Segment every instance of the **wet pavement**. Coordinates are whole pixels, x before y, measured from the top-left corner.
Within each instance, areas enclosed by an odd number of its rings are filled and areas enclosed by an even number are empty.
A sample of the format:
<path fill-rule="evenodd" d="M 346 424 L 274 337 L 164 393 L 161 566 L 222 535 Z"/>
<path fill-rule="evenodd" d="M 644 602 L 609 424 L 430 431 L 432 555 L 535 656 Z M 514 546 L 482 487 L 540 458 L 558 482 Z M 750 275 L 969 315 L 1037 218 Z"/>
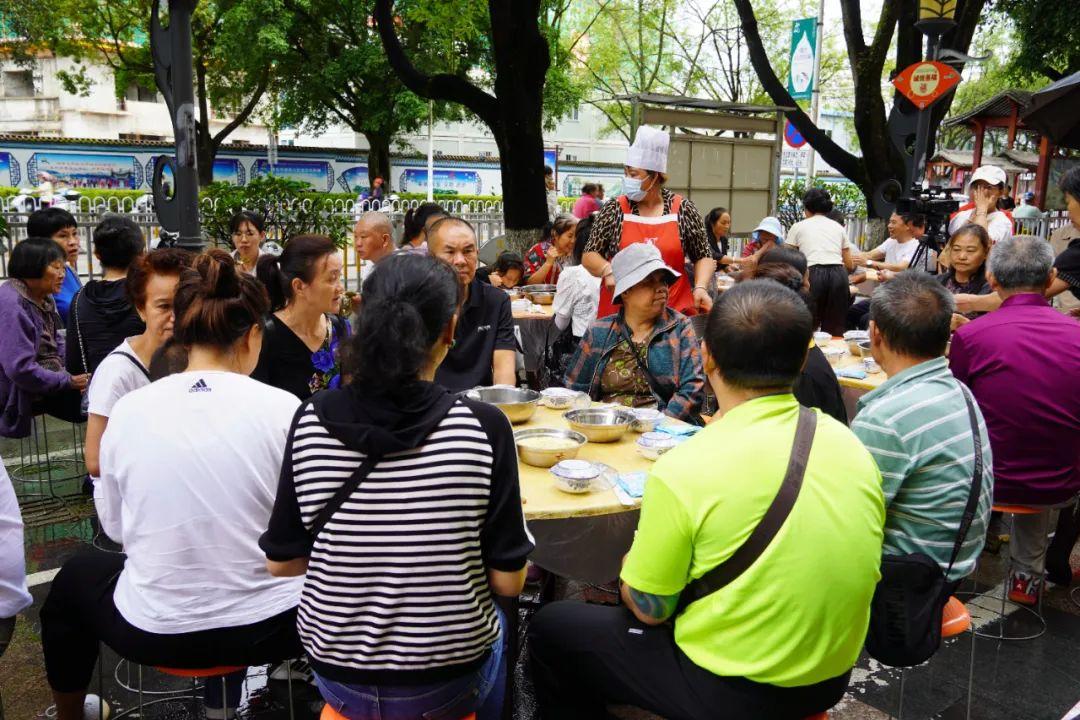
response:
<path fill-rule="evenodd" d="M 902 672 L 862 657 L 854 672 L 847 696 L 830 714 L 830 718 L 855 720 L 893 717 L 989 720 L 1060 720 L 1080 701 L 1080 607 L 1064 588 L 1050 586 L 1044 600 L 1045 634 L 1034 640 L 1007 642 L 964 634 L 948 641 L 928 664 Z M 56 570 L 73 554 L 95 545 L 96 531 L 92 503 L 82 494 L 81 455 L 68 424 L 50 422 L 48 437 L 40 436 L 38 445 L 0 440 L 0 451 L 15 486 L 25 517 L 27 569 L 35 603 L 21 616 L 12 645 L 0 662 L 0 691 L 7 720 L 26 720 L 49 717 L 49 696 L 41 659 L 38 613 Z M 112 718 L 134 717 L 182 720 L 202 719 L 200 701 L 192 702 L 191 681 L 167 676 L 151 668 L 142 668 L 142 713 L 139 709 L 139 668 L 123 661 L 106 648 L 91 693 L 100 691 L 112 708 Z M 1008 634 L 1031 634 L 1039 628 L 1029 614 L 1007 605 L 1005 621 L 1000 620 L 1000 594 L 1007 544 L 999 556 L 983 553 L 975 581 L 960 588 L 973 591 L 968 604 L 977 633 L 997 634 L 1003 624 Z M 289 712 L 288 683 L 268 680 L 268 667 L 249 668 L 239 717 L 276 720 L 317 718 L 322 704 L 315 689 L 303 683 L 293 682 L 293 713 Z M 516 669 L 514 719 L 527 720 L 537 718 L 527 670 L 520 661 Z M 657 717 L 633 707 L 612 708 L 611 715 L 624 720 L 645 720 Z M 51 473 L 27 467 L 43 457 L 47 438 Z M 528 602 L 521 611 L 521 646 L 525 657 L 524 630 L 532 610 Z M 585 588 L 572 584 L 560 594 L 580 598 Z M 972 675 L 970 716 L 968 712 L 969 671 Z M 1080 559 L 1074 555 L 1073 567 L 1080 567 Z"/>

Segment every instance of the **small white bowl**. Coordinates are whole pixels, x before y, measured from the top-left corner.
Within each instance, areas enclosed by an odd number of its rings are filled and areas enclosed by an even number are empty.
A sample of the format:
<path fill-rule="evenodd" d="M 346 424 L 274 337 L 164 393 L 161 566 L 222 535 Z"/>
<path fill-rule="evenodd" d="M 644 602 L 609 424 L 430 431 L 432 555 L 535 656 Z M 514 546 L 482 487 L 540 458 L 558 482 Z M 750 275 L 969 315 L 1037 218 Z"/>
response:
<path fill-rule="evenodd" d="M 582 460 L 563 460 L 552 467 L 550 471 L 554 477 L 556 487 L 565 492 L 575 494 L 589 493 L 593 482 L 601 475 L 601 470 L 592 463 Z"/>
<path fill-rule="evenodd" d="M 831 366 L 837 366 L 847 351 L 841 348 L 824 348 L 823 351 Z"/>
<path fill-rule="evenodd" d="M 634 415 L 634 420 L 631 424 L 631 430 L 640 433 L 648 433 L 654 430 L 660 420 L 664 417 L 663 413 L 658 410 L 651 408 L 634 408 L 629 411 Z"/>
<path fill-rule="evenodd" d="M 863 357 L 863 367 L 866 372 L 871 374 L 881 372 L 880 366 L 878 364 L 872 357 Z"/>
<path fill-rule="evenodd" d="M 823 348 L 828 345 L 832 338 L 830 333 L 818 331 L 813 333 L 813 338 L 815 343 L 819 348 Z"/>
<path fill-rule="evenodd" d="M 657 432 L 646 432 L 639 437 L 635 444 L 639 453 L 648 460 L 657 460 L 661 455 L 680 444 L 679 439 L 665 433 Z"/>

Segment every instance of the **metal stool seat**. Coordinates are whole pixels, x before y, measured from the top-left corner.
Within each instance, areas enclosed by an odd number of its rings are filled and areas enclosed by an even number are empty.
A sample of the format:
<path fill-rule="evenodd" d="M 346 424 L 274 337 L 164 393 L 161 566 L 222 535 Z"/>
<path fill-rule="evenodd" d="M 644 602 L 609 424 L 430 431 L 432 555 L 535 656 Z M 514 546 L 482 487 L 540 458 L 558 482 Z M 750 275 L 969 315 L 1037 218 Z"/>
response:
<path fill-rule="evenodd" d="M 997 632 L 978 629 L 974 631 L 976 636 L 1003 641 L 1021 641 L 1037 639 L 1046 633 L 1047 627 L 1042 611 L 1043 587 L 1039 591 L 1037 605 L 1033 608 L 1017 603 L 1012 603 L 1017 611 L 1028 614 L 1035 619 L 1038 630 L 1024 634 L 1007 634 L 1006 629 L 1007 619 L 1006 608 L 1008 601 L 1009 583 L 1012 573 L 1012 562 L 1010 558 L 1007 567 L 1000 599 L 1000 607 L 987 607 L 976 602 L 980 595 L 974 592 L 957 593 L 977 608 L 997 615 L 999 621 Z M 1046 508 L 1007 504 L 993 504 L 992 511 L 1010 515 L 1034 515 L 1043 512 Z"/>

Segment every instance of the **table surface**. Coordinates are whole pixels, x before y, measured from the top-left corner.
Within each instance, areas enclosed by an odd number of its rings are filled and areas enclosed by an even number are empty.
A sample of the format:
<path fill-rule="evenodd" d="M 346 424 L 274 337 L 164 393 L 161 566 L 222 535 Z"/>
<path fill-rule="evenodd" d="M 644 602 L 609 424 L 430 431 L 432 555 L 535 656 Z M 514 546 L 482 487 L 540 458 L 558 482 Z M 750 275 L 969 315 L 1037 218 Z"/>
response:
<path fill-rule="evenodd" d="M 544 320 L 553 318 L 554 313 L 552 305 L 539 305 L 540 311 L 531 313 L 527 312 L 513 312 L 513 319 L 517 320 L 534 319 Z"/>
<path fill-rule="evenodd" d="M 866 378 L 861 380 L 851 378 L 839 377 L 838 380 L 841 386 L 864 390 L 873 390 L 888 378 L 884 372 L 880 371 L 875 373 L 868 374 Z M 827 346 L 844 349 L 847 353 L 838 361 L 837 368 L 862 366 L 862 358 L 851 354 L 846 342 L 841 338 L 834 337 Z"/>
<path fill-rule="evenodd" d="M 557 489 L 549 469 L 528 465 L 519 460 L 519 478 L 526 519 L 549 519 L 596 516 L 635 510 L 640 506 L 640 499 L 632 506 L 624 505 L 613 490 L 609 489 L 580 494 L 571 494 Z M 610 443 L 587 443 L 579 450 L 578 459 L 604 463 L 614 468 L 617 472 L 648 471 L 653 464 L 636 451 L 635 443 L 640 434 L 629 431 L 620 440 Z M 554 410 L 541 406 L 530 421 L 512 426 L 515 430 L 544 427 L 570 429 L 562 415 L 566 410 Z"/>

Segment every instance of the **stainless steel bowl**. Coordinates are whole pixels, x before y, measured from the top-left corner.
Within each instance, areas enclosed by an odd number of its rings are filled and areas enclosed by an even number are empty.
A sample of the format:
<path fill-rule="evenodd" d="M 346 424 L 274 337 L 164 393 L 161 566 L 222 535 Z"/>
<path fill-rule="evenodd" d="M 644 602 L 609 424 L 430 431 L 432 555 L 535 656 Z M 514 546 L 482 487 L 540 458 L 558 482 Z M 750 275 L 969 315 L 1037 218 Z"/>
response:
<path fill-rule="evenodd" d="M 555 296 L 555 292 L 532 292 L 527 295 L 528 299 L 536 305 L 552 305 Z"/>
<path fill-rule="evenodd" d="M 588 408 L 568 411 L 563 416 L 572 429 L 585 435 L 590 442 L 600 443 L 613 442 L 621 438 L 628 430 L 635 419 L 632 413 L 627 410 L 611 408 Z"/>
<path fill-rule="evenodd" d="M 551 284 L 538 284 L 536 285 L 528 285 L 521 288 L 524 295 L 532 302 L 538 305 L 552 305 L 556 289 L 556 286 Z"/>
<path fill-rule="evenodd" d="M 510 422 L 514 424 L 526 422 L 535 414 L 540 396 L 539 392 L 527 389 L 521 389 L 505 386 L 475 388 L 467 392 L 466 396 L 471 399 L 495 405 L 509 418 Z"/>
<path fill-rule="evenodd" d="M 527 464 L 538 467 L 548 468 L 563 460 L 576 458 L 580 449 L 587 441 L 585 435 L 570 430 L 553 428 L 531 428 L 514 432 L 514 436 L 520 459 Z M 549 438 L 566 441 L 566 447 L 558 448 L 546 448 L 530 446 L 528 441 L 541 438 Z"/>

